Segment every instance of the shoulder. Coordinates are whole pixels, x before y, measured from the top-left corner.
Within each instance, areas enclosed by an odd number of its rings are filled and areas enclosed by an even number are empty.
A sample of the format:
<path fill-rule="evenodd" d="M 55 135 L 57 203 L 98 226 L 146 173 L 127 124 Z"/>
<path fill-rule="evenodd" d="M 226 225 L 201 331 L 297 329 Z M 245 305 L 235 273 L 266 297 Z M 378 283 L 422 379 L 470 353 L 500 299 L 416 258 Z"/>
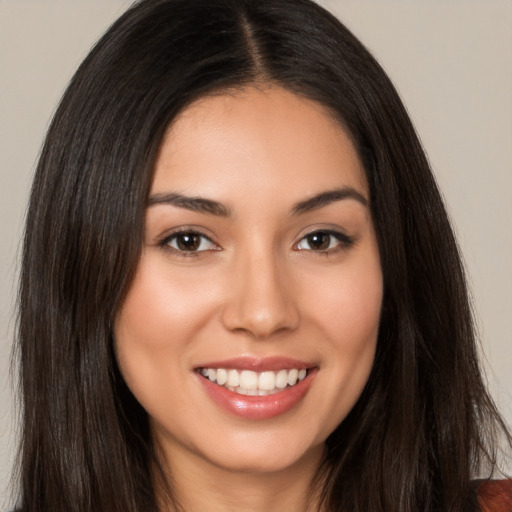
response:
<path fill-rule="evenodd" d="M 503 480 L 485 480 L 477 483 L 477 498 L 480 509 L 481 512 L 512 512 L 512 479 L 507 479 Z"/>

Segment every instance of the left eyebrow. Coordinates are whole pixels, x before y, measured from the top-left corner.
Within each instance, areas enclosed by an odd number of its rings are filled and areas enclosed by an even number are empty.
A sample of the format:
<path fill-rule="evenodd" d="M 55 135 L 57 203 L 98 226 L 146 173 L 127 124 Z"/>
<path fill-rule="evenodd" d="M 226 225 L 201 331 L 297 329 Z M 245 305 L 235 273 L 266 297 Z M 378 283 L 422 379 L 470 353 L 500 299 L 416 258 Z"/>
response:
<path fill-rule="evenodd" d="M 228 208 L 222 204 L 216 201 L 199 197 L 190 197 L 175 193 L 170 193 L 166 194 L 156 194 L 150 197 L 147 203 L 147 207 L 162 204 L 166 204 L 205 214 L 209 214 L 222 217 L 229 217 L 231 214 Z"/>
<path fill-rule="evenodd" d="M 368 204 L 368 200 L 359 192 L 353 188 L 349 187 L 345 187 L 323 192 L 322 192 L 306 200 L 300 202 L 293 206 L 292 211 L 291 210 L 292 215 L 297 215 L 319 209 L 337 201 L 348 199 L 352 199 L 357 201 L 367 208 Z"/>

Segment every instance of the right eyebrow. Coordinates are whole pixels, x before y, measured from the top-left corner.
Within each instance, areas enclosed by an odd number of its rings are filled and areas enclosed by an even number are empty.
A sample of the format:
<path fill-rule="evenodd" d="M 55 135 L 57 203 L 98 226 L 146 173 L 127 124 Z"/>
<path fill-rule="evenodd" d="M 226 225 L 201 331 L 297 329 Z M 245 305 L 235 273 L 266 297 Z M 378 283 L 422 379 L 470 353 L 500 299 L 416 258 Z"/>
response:
<path fill-rule="evenodd" d="M 368 201 L 364 195 L 351 187 L 343 187 L 341 188 L 322 192 L 310 198 L 300 202 L 293 207 L 292 212 L 295 215 L 304 213 L 322 208 L 334 202 L 348 199 L 352 199 L 357 201 L 364 206 L 368 207 Z"/>
<path fill-rule="evenodd" d="M 147 207 L 158 205 L 166 204 L 201 213 L 224 217 L 232 216 L 230 210 L 224 205 L 216 201 L 199 197 L 191 197 L 176 193 L 168 193 L 166 194 L 156 194 L 150 197 L 147 204 Z"/>

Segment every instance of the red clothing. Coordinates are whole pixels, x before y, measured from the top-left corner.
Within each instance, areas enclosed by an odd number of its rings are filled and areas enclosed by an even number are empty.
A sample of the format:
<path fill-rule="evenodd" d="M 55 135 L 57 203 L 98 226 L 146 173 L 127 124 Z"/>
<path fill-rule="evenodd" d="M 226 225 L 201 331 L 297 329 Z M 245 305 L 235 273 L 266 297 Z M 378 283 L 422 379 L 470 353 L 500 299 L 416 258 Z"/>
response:
<path fill-rule="evenodd" d="M 512 512 L 512 479 L 507 479 L 505 480 L 492 480 L 484 481 L 478 485 L 477 492 L 477 497 L 481 512 Z"/>

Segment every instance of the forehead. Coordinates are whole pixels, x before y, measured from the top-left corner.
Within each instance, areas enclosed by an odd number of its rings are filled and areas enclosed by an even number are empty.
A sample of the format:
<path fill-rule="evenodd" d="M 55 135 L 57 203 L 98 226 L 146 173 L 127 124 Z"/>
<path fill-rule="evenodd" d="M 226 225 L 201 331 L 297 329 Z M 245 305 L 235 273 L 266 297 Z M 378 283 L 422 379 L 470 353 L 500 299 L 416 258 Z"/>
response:
<path fill-rule="evenodd" d="M 318 103 L 278 87 L 262 89 L 250 88 L 234 92 L 204 97 L 193 103 L 178 116 L 166 132 L 156 162 L 151 193 L 174 191 L 205 195 L 229 202 L 229 197 L 221 198 L 223 184 L 229 189 L 225 193 L 232 193 L 234 188 L 240 192 L 264 194 L 269 191 L 286 192 L 286 197 L 293 201 L 333 187 L 352 186 L 367 196 L 367 184 L 363 168 L 349 134 L 327 109 Z"/>

